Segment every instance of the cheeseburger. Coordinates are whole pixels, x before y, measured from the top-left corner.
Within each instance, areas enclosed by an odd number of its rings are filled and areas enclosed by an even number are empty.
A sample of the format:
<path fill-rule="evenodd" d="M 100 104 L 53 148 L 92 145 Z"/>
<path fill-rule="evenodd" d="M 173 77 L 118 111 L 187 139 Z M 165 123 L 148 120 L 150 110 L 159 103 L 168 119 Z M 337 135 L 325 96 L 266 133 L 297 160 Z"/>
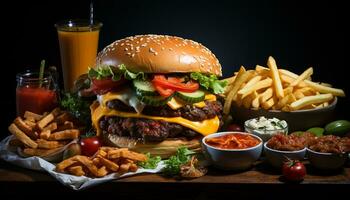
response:
<path fill-rule="evenodd" d="M 97 58 L 95 67 L 89 69 L 88 75 L 92 82 L 92 89 L 97 95 L 97 100 L 91 106 L 92 123 L 98 135 L 102 137 L 108 145 L 126 147 L 139 152 L 149 152 L 153 155 L 159 155 L 164 158 L 170 156 L 175 153 L 178 147 L 183 146 L 193 150 L 199 150 L 201 137 L 218 131 L 222 123 L 222 105 L 217 96 L 224 91 L 226 83 L 217 79 L 222 75 L 221 66 L 214 54 L 204 46 L 196 42 L 178 37 L 158 35 L 140 35 L 115 41 L 100 52 Z"/>

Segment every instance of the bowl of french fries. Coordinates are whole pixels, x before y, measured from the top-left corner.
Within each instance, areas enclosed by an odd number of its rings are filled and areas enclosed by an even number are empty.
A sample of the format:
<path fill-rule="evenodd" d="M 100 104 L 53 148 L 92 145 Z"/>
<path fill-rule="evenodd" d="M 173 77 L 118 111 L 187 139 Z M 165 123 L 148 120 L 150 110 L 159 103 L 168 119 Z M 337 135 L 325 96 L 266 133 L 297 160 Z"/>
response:
<path fill-rule="evenodd" d="M 76 125 L 71 115 L 67 112 L 62 111 L 58 108 L 42 115 L 26 111 L 23 118 L 18 116 L 8 128 L 10 132 L 14 137 L 9 141 L 9 145 L 15 149 L 19 155 L 23 157 L 38 156 L 48 161 L 57 162 L 62 160 L 64 150 L 71 144 L 77 142 L 80 134 L 80 131 Z"/>
<path fill-rule="evenodd" d="M 235 73 L 232 77 L 226 79 L 228 83 L 225 94 L 224 114 L 229 115 L 231 114 L 234 119 L 242 123 L 247 120 L 261 116 L 269 118 L 276 117 L 276 118 L 286 120 L 289 125 L 290 132 L 306 130 L 311 127 L 322 126 L 334 118 L 334 113 L 337 102 L 337 97 L 345 97 L 343 89 L 333 88 L 331 84 L 312 81 L 311 76 L 313 73 L 313 67 L 309 68 L 299 75 L 285 69 L 279 69 L 274 58 L 270 56 L 267 63 L 268 68 L 258 65 L 252 70 L 247 70 L 242 66 L 239 71 Z"/>

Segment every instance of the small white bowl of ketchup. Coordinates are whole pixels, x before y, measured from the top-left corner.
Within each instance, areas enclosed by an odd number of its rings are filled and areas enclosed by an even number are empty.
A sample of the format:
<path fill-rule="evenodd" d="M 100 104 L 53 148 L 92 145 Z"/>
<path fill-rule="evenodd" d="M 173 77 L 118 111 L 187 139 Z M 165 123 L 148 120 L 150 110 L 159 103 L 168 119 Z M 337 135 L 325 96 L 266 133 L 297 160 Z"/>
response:
<path fill-rule="evenodd" d="M 202 139 L 202 144 L 204 151 L 204 153 L 211 164 L 218 168 L 226 170 L 245 170 L 250 168 L 253 164 L 256 161 L 260 158 L 263 146 L 263 142 L 261 138 L 253 134 L 244 132 L 219 132 L 207 136 Z"/>

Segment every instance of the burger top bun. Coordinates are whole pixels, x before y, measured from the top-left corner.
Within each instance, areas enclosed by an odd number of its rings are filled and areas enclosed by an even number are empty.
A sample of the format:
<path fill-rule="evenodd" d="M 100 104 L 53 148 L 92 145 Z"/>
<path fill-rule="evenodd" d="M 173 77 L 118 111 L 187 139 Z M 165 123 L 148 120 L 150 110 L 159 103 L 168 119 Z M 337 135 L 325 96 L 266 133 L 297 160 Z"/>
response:
<path fill-rule="evenodd" d="M 125 64 L 128 70 L 136 72 L 155 73 L 180 73 L 199 72 L 207 74 L 214 74 L 218 76 L 222 76 L 221 66 L 214 54 L 206 47 L 194 41 L 172 36 L 160 35 L 139 35 L 137 36 L 129 37 L 116 41 L 109 45 L 100 52 L 96 60 L 98 65 L 104 64 L 116 66 L 120 64 Z"/>

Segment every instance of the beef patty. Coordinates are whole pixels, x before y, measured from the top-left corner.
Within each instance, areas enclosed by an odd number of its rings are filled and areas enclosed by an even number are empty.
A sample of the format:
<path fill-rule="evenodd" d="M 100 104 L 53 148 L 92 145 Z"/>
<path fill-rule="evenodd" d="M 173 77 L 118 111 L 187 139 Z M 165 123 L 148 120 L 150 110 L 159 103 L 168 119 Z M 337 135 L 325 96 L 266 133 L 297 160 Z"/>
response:
<path fill-rule="evenodd" d="M 105 116 L 100 120 L 99 125 L 102 130 L 102 134 L 114 134 L 120 136 L 126 136 L 136 138 L 141 138 L 145 141 L 162 141 L 168 138 L 182 137 L 191 138 L 195 137 L 198 133 L 192 130 L 182 126 L 174 123 L 170 123 L 160 120 L 155 120 L 135 118 L 110 117 L 109 117 Z"/>
<path fill-rule="evenodd" d="M 147 106 L 143 109 L 142 114 L 154 116 L 171 117 L 180 117 L 185 118 L 192 121 L 202 121 L 207 119 L 211 119 L 217 116 L 221 119 L 222 105 L 221 101 L 205 101 L 205 105 L 202 109 L 192 105 L 186 105 L 176 110 L 171 109 L 170 107 L 166 105 L 157 107 Z M 114 109 L 122 111 L 131 112 L 136 112 L 133 108 L 128 106 L 119 100 L 112 100 L 107 103 L 107 108 Z"/>

